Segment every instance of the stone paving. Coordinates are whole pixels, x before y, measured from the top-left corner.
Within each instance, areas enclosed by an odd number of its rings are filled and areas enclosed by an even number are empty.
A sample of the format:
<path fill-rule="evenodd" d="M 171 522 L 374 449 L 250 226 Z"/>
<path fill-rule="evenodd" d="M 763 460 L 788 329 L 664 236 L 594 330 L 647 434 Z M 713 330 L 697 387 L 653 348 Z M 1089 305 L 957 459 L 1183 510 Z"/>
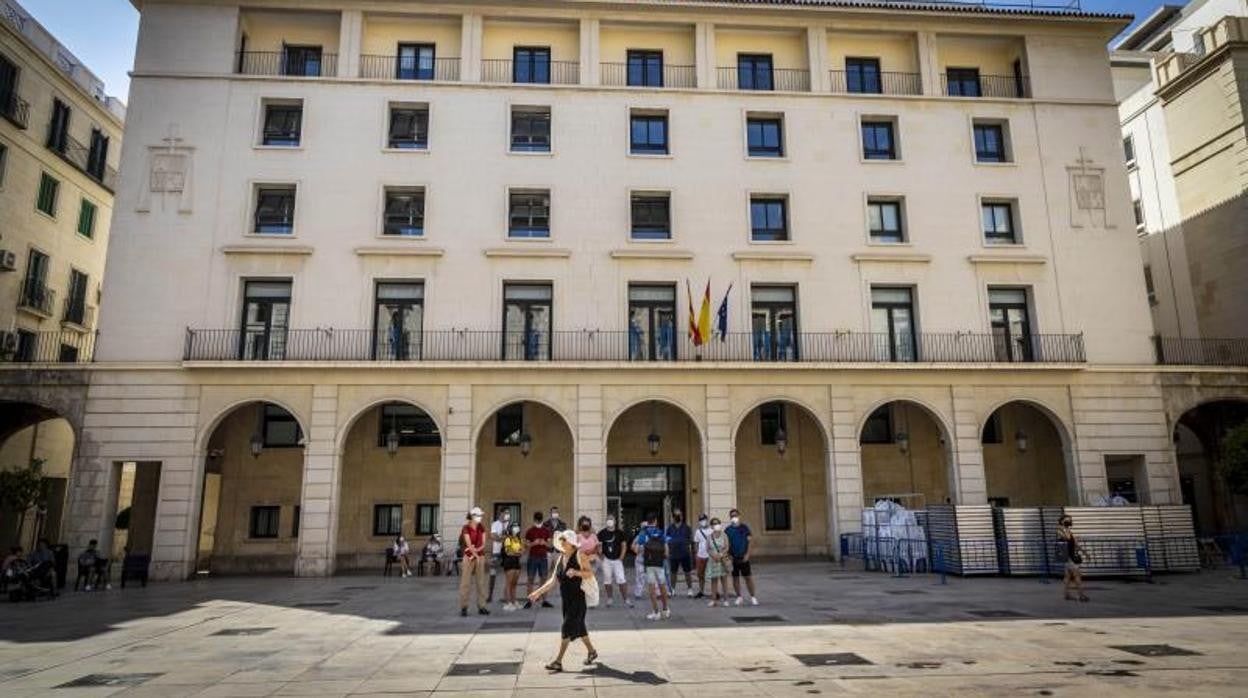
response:
<path fill-rule="evenodd" d="M 1096 580 L 1089 583 L 1090 604 L 1065 602 L 1058 584 L 1023 578 L 950 578 L 944 586 L 936 576 L 898 578 L 821 563 L 758 563 L 760 607 L 713 608 L 682 596 L 674 600 L 671 620 L 647 621 L 643 607 L 592 610 L 588 622 L 602 662 L 582 670 L 583 646 L 570 648 L 564 674 L 550 675 L 542 667 L 552 656 L 560 622 L 559 608 L 505 613 L 495 603 L 493 616 L 458 617 L 453 579 L 346 576 L 329 579 L 227 578 L 65 595 L 53 602 L 0 604 L 0 696 L 54 695 L 185 696 L 350 695 L 378 694 L 506 696 L 796 696 L 866 693 L 882 695 L 1086 695 L 1098 691 L 1244 696 L 1248 680 L 1248 583 L 1231 570 L 1159 577 L 1156 583 Z"/>

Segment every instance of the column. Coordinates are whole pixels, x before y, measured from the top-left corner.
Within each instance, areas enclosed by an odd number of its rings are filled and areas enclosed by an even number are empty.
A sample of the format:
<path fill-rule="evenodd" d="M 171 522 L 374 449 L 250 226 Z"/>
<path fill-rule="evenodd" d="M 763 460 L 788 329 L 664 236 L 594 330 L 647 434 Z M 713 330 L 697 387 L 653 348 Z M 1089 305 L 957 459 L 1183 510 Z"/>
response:
<path fill-rule="evenodd" d="M 307 438 L 304 448 L 304 467 L 301 491 L 301 516 L 295 574 L 299 576 L 328 576 L 333 574 L 335 564 L 337 521 L 341 474 L 341 458 L 336 444 L 338 387 L 334 385 L 314 385 L 313 390 L 312 410 Z"/>
<path fill-rule="evenodd" d="M 816 93 L 828 92 L 830 88 L 828 81 L 829 75 L 827 48 L 827 33 L 825 28 L 821 26 L 809 26 L 806 31 L 808 62 L 808 67 L 810 74 L 810 91 Z"/>
<path fill-rule="evenodd" d="M 937 55 L 937 44 L 936 35 L 931 32 L 919 32 L 915 35 L 918 65 L 923 95 L 940 95 L 943 90 Z"/>
<path fill-rule="evenodd" d="M 358 10 L 343 10 L 341 13 L 340 32 L 338 51 L 338 77 L 351 78 L 359 77 L 361 48 L 363 27 L 363 12 Z"/>
<path fill-rule="evenodd" d="M 735 482 L 735 451 L 728 395 L 730 389 L 724 385 L 708 385 L 706 389 L 706 404 L 707 426 L 704 485 L 705 498 L 708 510 L 723 518 L 731 508 L 737 506 Z"/>
<path fill-rule="evenodd" d="M 579 64 L 579 84 L 592 86 L 600 84 L 600 21 L 596 19 L 581 19 L 579 30 L 580 43 Z"/>
<path fill-rule="evenodd" d="M 483 16 L 475 14 L 466 14 L 462 16 L 461 33 L 460 64 L 460 80 L 467 82 L 479 82 L 481 78 L 481 71 L 483 28 Z"/>
<path fill-rule="evenodd" d="M 451 385 L 448 389 L 448 412 L 444 437 L 440 503 L 441 528 L 444 544 L 453 545 L 464 522 L 465 515 L 472 506 L 475 459 L 475 445 L 472 438 L 473 416 L 472 389 L 470 385 Z"/>
<path fill-rule="evenodd" d="M 951 487 L 955 504 L 987 504 L 986 478 L 981 437 L 980 418 L 975 409 L 975 388 L 967 386 L 953 386 L 951 390 L 952 415 L 954 432 L 950 449 L 951 467 Z"/>
<path fill-rule="evenodd" d="M 576 437 L 574 447 L 574 464 L 575 512 L 579 515 L 588 515 L 595 523 L 606 518 L 606 470 L 604 429 L 602 410 L 602 389 L 600 385 L 579 385 L 577 398 Z"/>
<path fill-rule="evenodd" d="M 851 388 L 834 385 L 830 390 L 831 408 L 831 426 L 832 442 L 830 446 L 830 456 L 832 471 L 829 481 L 833 485 L 829 488 L 834 494 L 835 529 L 838 533 L 861 532 L 861 512 L 864 500 L 862 471 L 855 405 Z M 839 540 L 831 542 L 839 556 Z"/>
<path fill-rule="evenodd" d="M 696 85 L 698 89 L 715 89 L 717 85 L 717 69 L 716 62 L 715 29 L 714 24 L 707 22 L 700 22 L 695 25 L 695 59 Z"/>

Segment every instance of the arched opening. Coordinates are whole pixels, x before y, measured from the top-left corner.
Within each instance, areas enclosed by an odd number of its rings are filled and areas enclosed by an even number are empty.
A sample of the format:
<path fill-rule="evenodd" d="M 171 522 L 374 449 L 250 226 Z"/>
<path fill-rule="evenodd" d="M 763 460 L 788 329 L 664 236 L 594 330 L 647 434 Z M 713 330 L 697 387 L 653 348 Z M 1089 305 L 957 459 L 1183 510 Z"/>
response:
<path fill-rule="evenodd" d="M 990 504 L 1006 507 L 1031 507 L 1049 505 L 1065 505 L 1071 502 L 1065 441 L 1059 427 L 1049 415 L 1035 406 L 1022 401 L 1011 401 L 994 410 L 981 428 L 981 434 L 987 494 Z"/>
<path fill-rule="evenodd" d="M 476 451 L 474 505 L 479 506 L 491 517 L 503 507 L 510 509 L 513 521 L 529 522 L 534 512 L 557 507 L 565 520 L 574 518 L 574 500 L 573 439 L 571 429 L 561 415 L 546 405 L 533 401 L 518 401 L 500 407 L 483 424 L 477 436 Z"/>
<path fill-rule="evenodd" d="M 880 499 L 894 500 L 911 509 L 923 509 L 932 504 L 956 503 L 951 472 L 952 459 L 949 449 L 950 439 L 939 419 L 924 406 L 910 400 L 895 400 L 875 408 L 864 420 L 859 433 L 861 463 L 865 503 L 869 505 Z"/>
<path fill-rule="evenodd" d="M 1234 494 L 1226 487 L 1218 468 L 1223 448 L 1223 439 L 1229 431 L 1248 421 L 1248 400 L 1217 400 L 1198 405 L 1184 412 L 1176 422 L 1173 434 L 1183 503 L 1191 506 L 1198 535 L 1209 535 L 1241 530 L 1248 521 L 1248 496 Z"/>
<path fill-rule="evenodd" d="M 660 400 L 649 400 L 631 406 L 620 414 L 610 426 L 607 438 L 607 512 L 617 518 L 623 530 L 633 531 L 649 513 L 659 513 L 660 525 L 665 526 L 670 522 L 673 508 L 685 511 L 687 522 L 693 520 L 705 507 L 701 484 L 703 475 L 702 440 L 700 431 L 692 418 L 680 408 Z"/>
<path fill-rule="evenodd" d="M 761 554 L 815 556 L 830 554 L 830 522 L 828 514 L 827 447 L 819 422 L 807 409 L 793 402 L 779 400 L 764 403 L 751 410 L 737 427 L 734 443 L 737 505 L 743 520 L 750 525 Z M 713 512 L 725 518 L 728 512 Z"/>
<path fill-rule="evenodd" d="M 24 402 L 0 401 L 0 471 L 4 472 L 7 500 L 11 497 L 22 501 L 0 505 L 0 544 L 7 550 L 8 546 L 19 545 L 26 551 L 33 550 L 38 539 L 45 538 L 53 545 L 63 542 L 68 533 L 64 528 L 64 523 L 75 443 L 75 434 L 72 425 L 56 411 L 39 405 Z"/>
<path fill-rule="evenodd" d="M 196 572 L 213 574 L 288 573 L 293 571 L 299 532 L 304 456 L 304 430 L 294 415 L 282 406 L 270 402 L 254 401 L 235 407 L 215 426 L 207 441 L 197 553 Z"/>
<path fill-rule="evenodd" d="M 376 569 L 382 552 L 399 533 L 414 541 L 418 537 L 427 537 L 438 530 L 442 437 L 436 421 L 419 406 L 396 401 L 377 405 L 365 411 L 349 428 L 342 449 L 336 540 L 336 570 Z"/>

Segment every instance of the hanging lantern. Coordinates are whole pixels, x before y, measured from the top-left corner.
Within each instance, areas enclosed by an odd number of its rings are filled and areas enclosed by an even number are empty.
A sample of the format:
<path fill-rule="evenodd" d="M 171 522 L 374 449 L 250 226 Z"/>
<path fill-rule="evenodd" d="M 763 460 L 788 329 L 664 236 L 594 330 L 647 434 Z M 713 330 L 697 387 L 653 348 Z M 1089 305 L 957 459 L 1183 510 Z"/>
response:
<path fill-rule="evenodd" d="M 906 453 L 909 451 L 910 445 L 908 434 L 905 432 L 898 432 L 895 436 L 894 440 L 899 449 L 902 453 Z"/>
<path fill-rule="evenodd" d="M 1024 432 L 1020 430 L 1015 433 L 1016 447 L 1019 452 L 1027 452 L 1029 445 L 1029 436 Z"/>
<path fill-rule="evenodd" d="M 786 431 L 782 428 L 778 428 L 775 434 L 775 443 L 777 451 L 780 456 L 784 456 L 788 448 L 787 435 Z"/>
<path fill-rule="evenodd" d="M 660 450 L 661 442 L 660 434 L 652 432 L 647 436 L 647 442 L 648 450 L 651 456 L 656 456 Z"/>
<path fill-rule="evenodd" d="M 386 436 L 386 450 L 390 456 L 394 456 L 397 452 L 400 442 L 399 436 L 396 431 L 392 428 Z"/>
<path fill-rule="evenodd" d="M 532 437 L 528 432 L 524 432 L 520 435 L 519 442 L 519 447 L 522 457 L 528 457 L 532 450 Z"/>
<path fill-rule="evenodd" d="M 252 435 L 249 444 L 252 457 L 255 458 L 259 456 L 263 450 L 264 446 L 264 441 L 262 435 L 258 432 Z"/>

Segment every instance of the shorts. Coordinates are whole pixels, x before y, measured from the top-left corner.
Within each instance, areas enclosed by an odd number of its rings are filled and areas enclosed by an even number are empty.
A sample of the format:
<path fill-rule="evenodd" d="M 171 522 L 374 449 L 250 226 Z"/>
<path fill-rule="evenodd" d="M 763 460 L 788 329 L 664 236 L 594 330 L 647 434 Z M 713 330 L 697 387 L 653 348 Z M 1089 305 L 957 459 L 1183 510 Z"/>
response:
<path fill-rule="evenodd" d="M 692 561 L 690 557 L 686 555 L 686 556 L 674 558 L 669 558 L 669 567 L 673 575 L 674 576 L 678 571 L 682 570 L 687 573 L 692 572 Z"/>
<path fill-rule="evenodd" d="M 606 559 L 602 559 L 602 581 L 604 585 L 617 584 L 627 584 L 624 565 L 622 560 L 618 559 L 614 560 Z"/>
<path fill-rule="evenodd" d="M 545 556 L 537 556 L 531 555 L 528 560 L 527 565 L 527 574 L 529 578 L 538 577 L 544 580 L 548 575 L 549 567 L 548 558 Z"/>
<path fill-rule="evenodd" d="M 656 585 L 664 587 L 668 586 L 668 580 L 666 568 L 661 567 L 650 567 L 648 565 L 645 569 L 645 577 L 647 585 Z"/>
<path fill-rule="evenodd" d="M 734 557 L 732 560 L 732 567 L 731 574 L 734 579 L 743 576 L 748 578 L 752 576 L 751 563 L 743 559 Z"/>
<path fill-rule="evenodd" d="M 519 570 L 520 568 L 520 558 L 517 556 L 503 556 L 501 559 L 501 566 L 504 571 Z"/>
<path fill-rule="evenodd" d="M 1065 570 L 1070 571 L 1080 571 L 1080 564 L 1069 560 L 1067 560 L 1065 564 Z"/>

